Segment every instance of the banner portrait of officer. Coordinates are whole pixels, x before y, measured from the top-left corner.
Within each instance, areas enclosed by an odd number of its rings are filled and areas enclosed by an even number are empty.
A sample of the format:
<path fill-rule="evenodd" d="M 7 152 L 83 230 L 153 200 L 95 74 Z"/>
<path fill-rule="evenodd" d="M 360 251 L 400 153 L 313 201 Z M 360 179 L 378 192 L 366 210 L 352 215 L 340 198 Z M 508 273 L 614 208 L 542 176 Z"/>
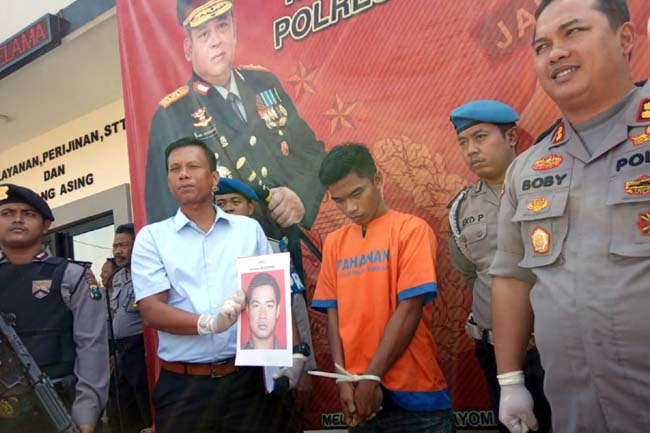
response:
<path fill-rule="evenodd" d="M 166 145 L 182 137 L 192 136 L 205 142 L 216 155 L 221 176 L 243 180 L 266 199 L 257 217 L 268 236 L 279 238 L 284 228 L 299 224 L 309 229 L 315 220 L 324 191 L 319 184 L 316 173 L 324 154 L 324 147 L 308 124 L 301 118 L 292 101 L 274 74 L 259 66 L 234 67 L 237 28 L 235 17 L 236 2 L 228 0 L 179 0 L 177 4 L 177 21 L 186 31 L 183 47 L 185 60 L 192 64 L 193 74 L 186 83 L 162 99 L 151 123 L 147 159 L 145 195 L 147 219 L 149 223 L 167 218 L 177 209 L 165 180 L 166 170 L 162 153 Z"/>

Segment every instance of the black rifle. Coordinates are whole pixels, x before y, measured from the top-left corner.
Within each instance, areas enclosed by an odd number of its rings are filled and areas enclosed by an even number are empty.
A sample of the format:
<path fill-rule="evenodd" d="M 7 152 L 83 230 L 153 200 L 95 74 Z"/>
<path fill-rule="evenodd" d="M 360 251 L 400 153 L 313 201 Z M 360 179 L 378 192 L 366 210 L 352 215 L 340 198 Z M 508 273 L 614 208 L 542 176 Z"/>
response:
<path fill-rule="evenodd" d="M 0 313 L 0 396 L 17 396 L 31 391 L 38 401 L 43 411 L 47 416 L 54 428 L 56 433 L 76 433 L 80 432 L 54 388 L 53 383 L 47 375 L 42 372 L 24 345 L 12 326 L 15 321 L 15 316 L 11 314 Z"/>

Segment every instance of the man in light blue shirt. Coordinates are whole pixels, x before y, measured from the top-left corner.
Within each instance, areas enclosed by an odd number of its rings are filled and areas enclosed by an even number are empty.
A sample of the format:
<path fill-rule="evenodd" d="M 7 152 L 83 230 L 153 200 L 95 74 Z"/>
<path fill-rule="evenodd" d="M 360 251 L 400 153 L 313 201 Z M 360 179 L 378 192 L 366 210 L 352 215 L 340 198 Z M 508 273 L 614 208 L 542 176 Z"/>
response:
<path fill-rule="evenodd" d="M 282 395 L 265 394 L 261 367 L 235 367 L 236 333 L 235 323 L 243 307 L 244 295 L 237 288 L 236 258 L 273 253 L 258 222 L 248 217 L 226 214 L 212 204 L 213 191 L 219 180 L 214 154 L 199 139 L 185 138 L 172 143 L 166 150 L 168 186 L 181 207 L 173 217 L 144 227 L 137 236 L 132 258 L 133 283 L 141 314 L 146 325 L 158 330 L 159 344 L 158 353 L 162 369 L 152 397 L 156 411 L 155 422 L 157 432 L 266 432 L 283 431 L 291 415 Z"/>

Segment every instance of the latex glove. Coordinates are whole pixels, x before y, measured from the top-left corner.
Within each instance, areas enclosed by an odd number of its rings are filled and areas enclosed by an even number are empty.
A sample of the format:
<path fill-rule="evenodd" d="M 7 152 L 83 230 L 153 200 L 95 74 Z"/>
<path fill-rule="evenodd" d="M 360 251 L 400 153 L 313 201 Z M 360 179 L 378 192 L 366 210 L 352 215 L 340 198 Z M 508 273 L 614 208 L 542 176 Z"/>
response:
<path fill-rule="evenodd" d="M 298 383 L 302 374 L 303 374 L 306 358 L 303 354 L 299 353 L 293 353 L 293 363 L 292 367 L 286 367 L 278 371 L 273 377 L 276 381 L 282 377 L 286 377 L 289 382 L 289 389 L 294 389 Z"/>
<path fill-rule="evenodd" d="M 277 187 L 271 189 L 271 199 L 268 205 L 272 217 L 281 227 L 285 228 L 300 222 L 304 216 L 305 210 L 303 203 L 296 193 L 292 190 L 286 187 Z"/>
<path fill-rule="evenodd" d="M 80 433 L 92 433 L 94 429 L 92 425 L 88 424 L 81 424 L 80 426 L 79 424 L 79 429 Z"/>
<path fill-rule="evenodd" d="M 199 316 L 197 323 L 197 330 L 199 335 L 203 335 L 223 332 L 231 327 L 237 320 L 243 308 L 245 299 L 245 295 L 243 291 L 239 290 L 225 301 L 218 315 L 203 314 Z"/>
<path fill-rule="evenodd" d="M 533 410 L 534 405 L 532 396 L 525 386 L 524 375 L 522 370 L 505 373 L 497 376 L 501 389 L 499 408 L 499 420 L 508 428 L 511 433 L 527 433 L 529 430 L 538 430 L 538 424 L 535 416 Z"/>

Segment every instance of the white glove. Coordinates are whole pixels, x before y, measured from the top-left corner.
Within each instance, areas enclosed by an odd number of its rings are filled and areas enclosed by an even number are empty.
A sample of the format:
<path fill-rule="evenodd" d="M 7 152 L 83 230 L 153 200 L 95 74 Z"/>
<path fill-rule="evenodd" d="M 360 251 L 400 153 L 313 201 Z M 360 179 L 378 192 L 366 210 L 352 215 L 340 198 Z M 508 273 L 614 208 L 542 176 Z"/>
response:
<path fill-rule="evenodd" d="M 511 433 L 527 433 L 529 430 L 538 430 L 538 424 L 535 416 L 533 412 L 533 400 L 530 392 L 525 388 L 524 372 L 520 370 L 502 374 L 497 376 L 501 389 L 499 408 L 499 420 L 508 428 Z"/>
<path fill-rule="evenodd" d="M 213 334 L 223 332 L 232 326 L 237 320 L 243 308 L 245 299 L 245 295 L 243 291 L 239 290 L 233 295 L 225 301 L 218 315 L 201 314 L 197 322 L 197 331 L 199 335 Z"/>
<path fill-rule="evenodd" d="M 278 379 L 283 376 L 287 377 L 289 380 L 289 389 L 294 389 L 296 386 L 304 370 L 305 363 L 307 358 L 303 354 L 299 353 L 293 353 L 293 363 L 292 367 L 287 367 L 283 368 L 276 373 L 273 377 L 274 379 Z"/>

